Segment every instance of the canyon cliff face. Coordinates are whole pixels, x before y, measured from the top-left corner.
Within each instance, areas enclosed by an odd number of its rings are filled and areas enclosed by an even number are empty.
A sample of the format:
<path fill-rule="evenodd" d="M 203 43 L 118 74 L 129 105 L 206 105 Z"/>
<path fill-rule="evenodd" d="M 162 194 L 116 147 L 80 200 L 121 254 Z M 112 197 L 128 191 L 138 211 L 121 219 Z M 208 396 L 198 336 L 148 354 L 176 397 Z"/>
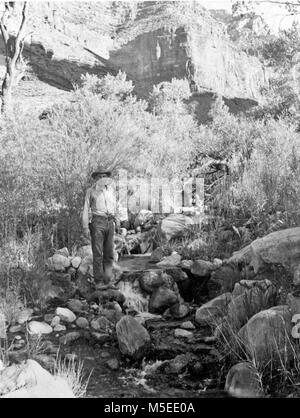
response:
<path fill-rule="evenodd" d="M 176 78 L 187 78 L 194 93 L 193 99 L 197 106 L 202 108 L 206 106 L 203 100 L 211 99 L 215 94 L 221 95 L 230 100 L 236 98 L 245 100 L 250 106 L 261 99 L 260 89 L 268 84 L 268 77 L 264 69 L 257 59 L 237 50 L 230 41 L 224 25 L 213 18 L 209 13 L 195 2 L 170 2 L 166 1 L 148 2 L 93 2 L 89 3 L 61 2 L 34 2 L 30 3 L 28 30 L 32 33 L 27 37 L 24 55 L 38 79 L 61 89 L 68 90 L 80 82 L 81 75 L 87 72 L 101 76 L 109 72 L 114 74 L 119 70 L 125 71 L 134 82 L 137 95 L 144 98 L 152 91 L 153 85 Z M 0 49 L 3 55 L 3 43 Z"/>

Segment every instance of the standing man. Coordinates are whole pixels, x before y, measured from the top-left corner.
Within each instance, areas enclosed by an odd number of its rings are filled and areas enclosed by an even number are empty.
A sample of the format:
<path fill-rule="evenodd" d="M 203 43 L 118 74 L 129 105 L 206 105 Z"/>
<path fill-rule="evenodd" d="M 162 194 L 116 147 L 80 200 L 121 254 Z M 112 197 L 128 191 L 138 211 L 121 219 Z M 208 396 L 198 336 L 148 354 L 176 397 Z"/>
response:
<path fill-rule="evenodd" d="M 101 167 L 91 175 L 95 183 L 87 190 L 82 217 L 84 236 L 88 238 L 91 237 L 92 250 L 93 254 L 93 273 L 96 286 L 108 285 L 112 278 L 112 271 L 114 259 L 114 243 L 115 223 L 118 222 L 118 217 L 116 191 L 112 184 L 112 172 Z M 91 222 L 89 222 L 89 215 L 91 212 Z"/>

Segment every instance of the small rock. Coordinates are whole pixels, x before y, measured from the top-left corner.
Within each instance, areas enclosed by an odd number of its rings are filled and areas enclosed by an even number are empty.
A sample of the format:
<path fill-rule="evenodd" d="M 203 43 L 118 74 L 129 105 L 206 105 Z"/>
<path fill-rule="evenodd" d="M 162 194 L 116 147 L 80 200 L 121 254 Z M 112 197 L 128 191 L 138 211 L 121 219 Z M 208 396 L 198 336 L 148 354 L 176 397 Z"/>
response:
<path fill-rule="evenodd" d="M 196 328 L 192 322 L 190 321 L 185 321 L 187 322 L 183 322 L 180 327 L 183 329 L 188 330 L 192 330 L 196 329 Z"/>
<path fill-rule="evenodd" d="M 21 325 L 30 320 L 32 316 L 33 313 L 33 309 L 28 308 L 21 310 L 17 317 L 17 323 Z"/>
<path fill-rule="evenodd" d="M 179 266 L 181 263 L 181 256 L 177 253 L 175 252 L 169 256 L 163 258 L 160 262 L 156 264 L 158 267 L 173 266 Z"/>
<path fill-rule="evenodd" d="M 214 264 L 216 268 L 220 268 L 223 264 L 223 261 L 220 259 L 216 258 L 213 260 L 213 264 Z"/>
<path fill-rule="evenodd" d="M 84 303 L 77 299 L 72 299 L 68 301 L 67 305 L 68 309 L 70 309 L 73 313 L 77 313 L 77 314 L 81 313 L 84 309 Z"/>
<path fill-rule="evenodd" d="M 56 325 L 60 324 L 60 318 L 57 314 L 56 316 L 54 316 L 52 320 L 50 325 L 53 327 L 58 326 Z"/>
<path fill-rule="evenodd" d="M 92 329 L 98 332 L 104 333 L 108 333 L 111 331 L 112 327 L 112 323 L 104 316 L 97 318 L 92 320 L 90 324 Z"/>
<path fill-rule="evenodd" d="M 54 326 L 53 330 L 56 332 L 62 332 L 66 331 L 66 326 L 61 324 L 58 324 Z"/>
<path fill-rule="evenodd" d="M 9 330 L 10 333 L 17 333 L 22 331 L 22 326 L 20 325 L 14 325 L 10 327 Z"/>
<path fill-rule="evenodd" d="M 102 345 L 103 344 L 104 344 L 111 340 L 109 339 L 111 338 L 109 334 L 102 333 L 98 332 L 92 332 L 91 334 L 93 338 L 97 341 L 97 343 Z"/>
<path fill-rule="evenodd" d="M 111 359 L 106 362 L 106 364 L 110 369 L 114 371 L 119 369 L 119 361 L 115 358 Z"/>
<path fill-rule="evenodd" d="M 197 276 L 202 277 L 208 277 L 216 268 L 216 266 L 212 263 L 208 261 L 202 260 L 195 260 L 191 268 L 191 273 Z"/>
<path fill-rule="evenodd" d="M 188 305 L 178 304 L 170 308 L 170 312 L 173 318 L 177 319 L 181 319 L 185 317 L 189 314 L 190 311 Z"/>
<path fill-rule="evenodd" d="M 83 317 L 78 317 L 76 321 L 76 325 L 80 328 L 85 329 L 89 327 L 89 323 L 87 319 Z"/>
<path fill-rule="evenodd" d="M 55 316 L 55 314 L 51 314 L 47 313 L 49 314 L 45 314 L 43 319 L 45 320 L 43 321 L 49 324 L 51 324 L 52 321 Z"/>
<path fill-rule="evenodd" d="M 77 340 L 81 337 L 81 333 L 76 331 L 72 331 L 61 337 L 60 336 L 59 342 L 64 345 L 67 345 Z"/>
<path fill-rule="evenodd" d="M 71 263 L 68 257 L 63 256 L 63 255 L 55 253 L 52 257 L 48 258 L 48 266 L 49 270 L 54 271 L 61 272 L 65 271 L 69 266 L 70 268 Z"/>
<path fill-rule="evenodd" d="M 53 332 L 52 327 L 48 324 L 44 322 L 32 321 L 28 323 L 28 330 L 29 334 L 34 335 L 49 334 Z"/>
<path fill-rule="evenodd" d="M 81 257 L 77 256 L 71 259 L 71 264 L 73 268 L 78 269 L 80 265 L 82 260 Z"/>
<path fill-rule="evenodd" d="M 259 383 L 259 379 L 258 372 L 252 364 L 242 362 L 232 367 L 228 373 L 226 380 L 225 389 L 230 395 L 235 397 L 242 398 L 257 398 L 263 396 L 263 392 Z"/>
<path fill-rule="evenodd" d="M 66 308 L 63 308 L 59 307 L 57 308 L 56 309 L 55 314 L 60 317 L 61 320 L 66 322 L 71 323 L 75 321 L 76 320 L 76 316 L 70 309 Z"/>
<path fill-rule="evenodd" d="M 182 260 L 181 262 L 181 266 L 182 268 L 187 270 L 191 270 L 193 263 L 194 263 L 193 260 Z"/>
<path fill-rule="evenodd" d="M 103 351 L 100 353 L 100 357 L 104 359 L 107 358 L 111 357 L 110 356 L 110 353 L 106 352 L 107 351 Z"/>
<path fill-rule="evenodd" d="M 182 354 L 178 355 L 173 359 L 169 361 L 167 366 L 167 370 L 169 373 L 177 375 L 183 372 L 184 370 L 193 359 L 197 361 L 197 357 L 192 355 L 189 353 L 187 354 Z"/>
<path fill-rule="evenodd" d="M 192 339 L 194 335 L 193 332 L 188 331 L 183 329 L 178 329 L 180 328 L 176 329 L 175 330 L 174 334 L 176 338 L 183 338 Z"/>

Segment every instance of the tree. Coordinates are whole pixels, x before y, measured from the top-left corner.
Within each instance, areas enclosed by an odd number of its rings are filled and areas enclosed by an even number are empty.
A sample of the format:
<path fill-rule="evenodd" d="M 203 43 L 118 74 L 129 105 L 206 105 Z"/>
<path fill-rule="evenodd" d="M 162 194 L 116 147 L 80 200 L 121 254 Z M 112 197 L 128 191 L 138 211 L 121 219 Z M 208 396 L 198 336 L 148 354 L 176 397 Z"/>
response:
<path fill-rule="evenodd" d="M 18 69 L 18 65 L 22 63 L 22 54 L 24 46 L 25 35 L 24 34 L 27 18 L 27 14 L 28 6 L 27 2 L 23 2 L 22 11 L 21 22 L 17 30 L 17 35 L 12 35 L 10 34 L 7 27 L 7 20 L 11 15 L 15 7 L 15 2 L 5 2 L 5 9 L 0 20 L 0 26 L 2 37 L 5 47 L 5 52 L 6 70 L 2 85 L 1 96 L 2 96 L 1 113 L 8 113 L 11 109 L 11 98 L 13 85 L 16 85 L 19 73 Z"/>

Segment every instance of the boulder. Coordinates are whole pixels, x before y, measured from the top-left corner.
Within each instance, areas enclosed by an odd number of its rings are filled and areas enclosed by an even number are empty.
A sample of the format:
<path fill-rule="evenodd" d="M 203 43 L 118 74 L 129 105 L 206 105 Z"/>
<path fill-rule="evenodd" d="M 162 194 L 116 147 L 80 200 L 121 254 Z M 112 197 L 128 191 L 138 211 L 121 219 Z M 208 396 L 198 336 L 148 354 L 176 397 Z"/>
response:
<path fill-rule="evenodd" d="M 55 309 L 55 314 L 60 317 L 61 320 L 65 322 L 70 323 L 74 322 L 76 320 L 76 316 L 70 309 L 66 308 L 59 307 Z"/>
<path fill-rule="evenodd" d="M 29 334 L 34 335 L 50 334 L 53 331 L 52 327 L 48 324 L 44 322 L 34 321 L 30 321 L 28 324 L 28 330 Z"/>
<path fill-rule="evenodd" d="M 272 359 L 273 362 L 277 364 L 291 357 L 291 345 L 290 340 L 292 325 L 292 315 L 287 305 L 280 305 L 260 312 L 253 316 L 241 329 L 238 333 L 239 338 L 252 358 L 254 358 L 258 365 L 265 365 Z"/>
<path fill-rule="evenodd" d="M 180 214 L 171 214 L 162 220 L 159 225 L 158 230 L 164 238 L 165 237 L 168 241 L 175 238 L 179 238 L 183 236 L 187 233 L 194 223 L 193 219 L 187 216 Z"/>
<path fill-rule="evenodd" d="M 201 326 L 216 325 L 218 318 L 225 316 L 227 312 L 227 308 L 232 298 L 231 293 L 226 293 L 217 297 L 203 305 L 197 309 L 195 317 L 195 321 Z"/>
<path fill-rule="evenodd" d="M 149 301 L 149 312 L 152 313 L 156 313 L 160 314 L 162 313 L 168 308 L 177 303 L 178 300 L 176 294 L 170 289 L 164 287 L 160 287 L 153 292 Z"/>
<path fill-rule="evenodd" d="M 263 396 L 263 392 L 259 378 L 259 374 L 256 368 L 251 364 L 246 362 L 242 362 L 233 366 L 229 371 L 226 378 L 225 389 L 231 396 L 241 398 L 257 398 Z"/>
<path fill-rule="evenodd" d="M 163 258 L 160 262 L 156 264 L 159 267 L 175 267 L 180 265 L 181 263 L 181 257 L 178 253 L 174 252 L 169 256 L 163 257 Z"/>
<path fill-rule="evenodd" d="M 248 265 L 253 269 L 255 274 L 266 269 L 266 266 L 271 265 L 280 265 L 286 268 L 295 267 L 300 264 L 300 227 L 286 229 L 274 232 L 262 238 L 258 238 L 249 245 L 239 251 L 235 252 L 229 260 L 230 263 L 237 265 Z"/>
<path fill-rule="evenodd" d="M 202 260 L 195 260 L 191 267 L 191 273 L 195 275 L 196 276 L 203 277 L 207 277 L 211 275 L 211 274 L 216 268 L 214 264 L 208 261 Z"/>
<path fill-rule="evenodd" d="M 0 371 L 0 397 L 3 398 L 73 398 L 75 397 L 71 389 L 66 380 L 60 377 L 54 377 L 37 362 L 30 359 L 19 364 L 15 364 Z"/>
<path fill-rule="evenodd" d="M 156 289 L 164 284 L 164 281 L 161 274 L 161 271 L 157 270 L 150 270 L 143 272 L 141 277 L 139 279 L 139 283 L 142 289 L 147 292 L 151 294 Z"/>
<path fill-rule="evenodd" d="M 52 271 L 63 272 L 69 267 L 70 267 L 71 263 L 68 257 L 63 256 L 63 255 L 55 253 L 52 257 L 48 258 L 48 269 Z"/>
<path fill-rule="evenodd" d="M 129 316 L 124 316 L 116 325 L 116 331 L 120 350 L 123 355 L 131 357 L 135 359 L 139 359 L 144 356 L 145 352 L 148 350 L 150 343 L 150 336 L 147 330 L 137 321 L 133 317 Z"/>

